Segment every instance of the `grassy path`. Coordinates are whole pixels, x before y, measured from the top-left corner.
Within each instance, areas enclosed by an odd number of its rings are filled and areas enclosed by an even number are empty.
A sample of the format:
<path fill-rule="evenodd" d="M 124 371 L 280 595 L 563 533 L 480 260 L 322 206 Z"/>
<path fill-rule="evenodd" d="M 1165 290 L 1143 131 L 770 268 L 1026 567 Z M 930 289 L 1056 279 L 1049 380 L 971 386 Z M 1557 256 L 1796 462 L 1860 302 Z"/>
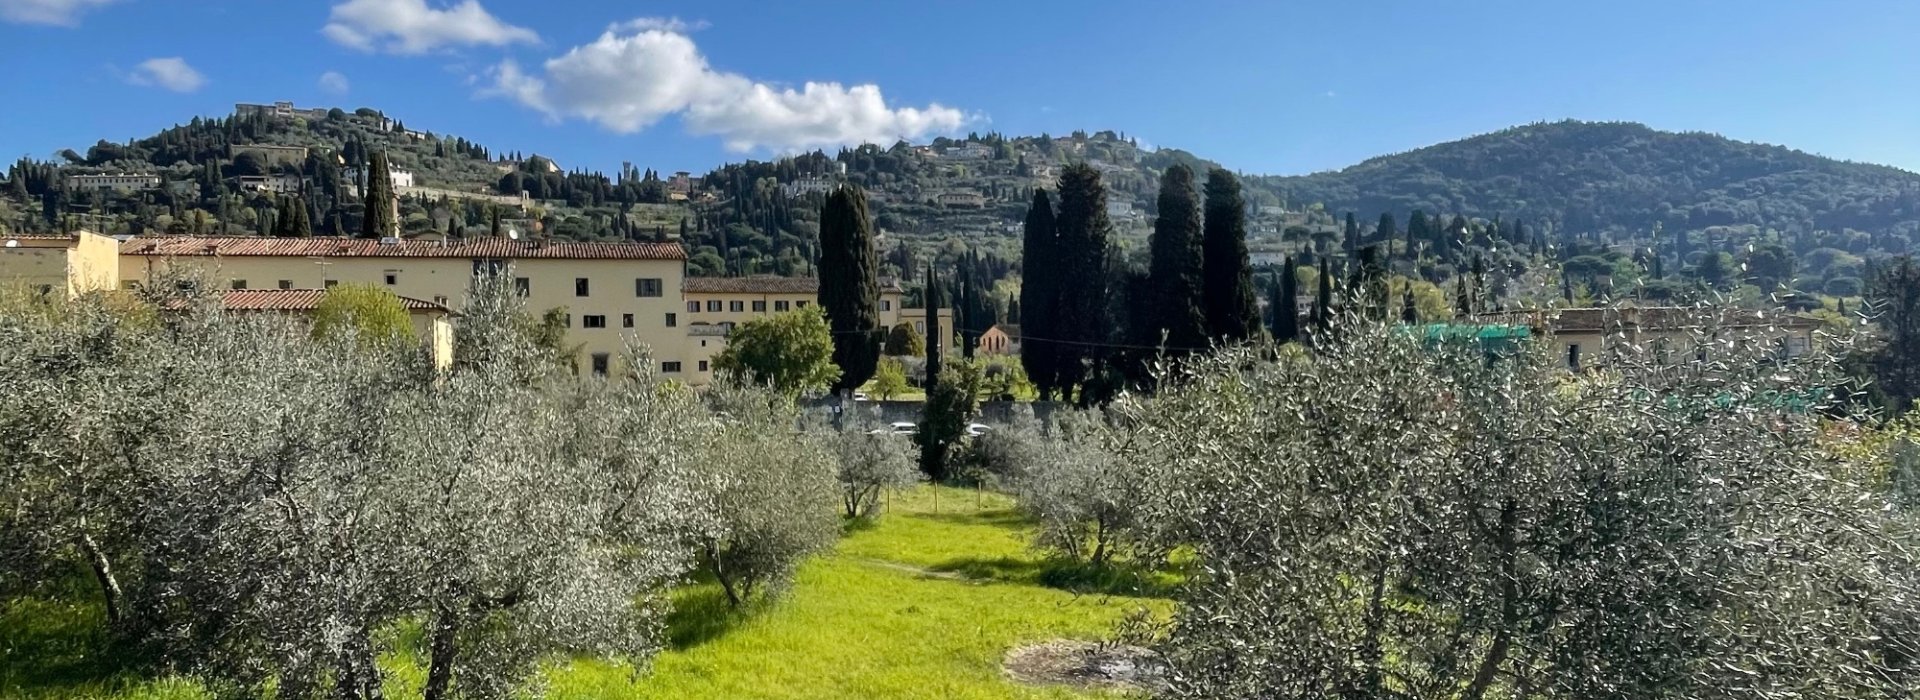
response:
<path fill-rule="evenodd" d="M 787 596 L 747 616 L 729 612 L 716 586 L 690 586 L 677 593 L 671 646 L 640 674 L 628 665 L 597 659 L 560 664 L 548 671 L 549 697 L 565 699 L 651 698 L 698 699 L 811 698 L 1081 698 L 1114 696 L 1017 685 L 1004 679 L 999 665 L 1011 647 L 1058 638 L 1096 639 L 1107 634 L 1121 617 L 1142 608 L 1166 612 L 1166 600 L 1067 592 L 1042 585 L 1050 570 L 1027 546 L 1022 522 L 1005 496 L 927 487 L 891 495 L 889 511 L 876 523 L 848 534 L 831 554 L 805 564 Z M 33 700 L 108 698 L 115 700 L 182 700 L 205 696 L 195 684 L 177 679 L 153 680 L 106 677 L 105 665 L 87 656 L 96 641 L 82 631 L 97 623 L 98 611 L 79 606 L 34 602 L 0 611 L 0 657 L 0 697 Z M 406 659 L 389 659 L 389 698 L 418 697 L 422 672 Z"/>

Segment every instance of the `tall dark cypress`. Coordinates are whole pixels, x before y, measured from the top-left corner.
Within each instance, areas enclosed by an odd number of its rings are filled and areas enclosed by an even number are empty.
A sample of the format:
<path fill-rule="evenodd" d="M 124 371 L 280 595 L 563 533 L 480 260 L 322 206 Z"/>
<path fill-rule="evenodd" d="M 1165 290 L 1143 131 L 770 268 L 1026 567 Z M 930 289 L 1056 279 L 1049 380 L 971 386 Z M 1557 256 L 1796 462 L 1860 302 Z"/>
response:
<path fill-rule="evenodd" d="M 1056 222 L 1051 200 L 1046 190 L 1036 188 L 1026 217 L 1023 235 L 1022 282 L 1019 304 L 1023 338 L 1021 344 L 1021 364 L 1043 400 L 1050 400 L 1058 386 L 1054 347 L 1049 340 L 1055 331 L 1052 311 L 1057 303 L 1055 260 Z"/>
<path fill-rule="evenodd" d="M 1401 319 L 1403 323 L 1411 325 L 1416 323 L 1418 318 L 1412 282 L 1410 279 L 1403 290 L 1402 300 Z"/>
<path fill-rule="evenodd" d="M 1295 262 L 1292 256 L 1286 256 L 1273 297 L 1269 302 L 1273 320 L 1271 331 L 1275 342 L 1281 344 L 1296 341 L 1299 336 L 1297 305 L 1298 288 Z"/>
<path fill-rule="evenodd" d="M 1355 259 L 1361 244 L 1360 237 L 1360 230 L 1353 212 L 1346 212 L 1344 227 L 1344 236 L 1346 252 L 1349 260 Z"/>
<path fill-rule="evenodd" d="M 847 391 L 863 385 L 874 374 L 880 355 L 882 338 L 878 312 L 878 257 L 874 244 L 865 194 L 856 186 L 846 184 L 829 195 L 822 207 L 820 218 L 820 251 L 818 298 L 833 335 L 835 364 L 843 371 L 833 388 L 835 392 Z"/>
<path fill-rule="evenodd" d="M 1324 329 L 1328 327 L 1332 319 L 1333 284 L 1331 268 L 1327 257 L 1321 255 L 1318 277 L 1318 291 L 1314 308 L 1314 322 L 1317 328 Z"/>
<path fill-rule="evenodd" d="M 1051 335 L 1061 341 L 1056 346 L 1058 385 L 1065 391 L 1081 386 L 1104 362 L 1112 325 L 1109 315 L 1111 225 L 1106 212 L 1106 191 L 1098 171 L 1089 165 L 1080 163 L 1064 167 L 1059 179 L 1060 205 L 1057 220 L 1056 256 L 1053 271 L 1062 282 L 1056 292 L 1057 304 L 1051 312 L 1054 330 Z"/>
<path fill-rule="evenodd" d="M 924 296 L 926 315 L 926 350 L 925 385 L 929 390 L 938 383 L 943 366 L 943 347 L 939 316 L 939 312 L 943 304 L 937 279 L 930 261 L 927 266 Z"/>
<path fill-rule="evenodd" d="M 1416 250 L 1420 244 L 1429 242 L 1433 234 L 1429 229 L 1429 222 L 1423 211 L 1415 209 L 1410 216 L 1407 229 L 1407 238 L 1409 245 L 1409 259 L 1417 258 Z"/>
<path fill-rule="evenodd" d="M 362 221 L 361 238 L 383 238 L 397 235 L 397 202 L 392 188 L 386 153 L 381 151 L 372 153 L 366 169 L 366 185 L 363 191 L 364 213 Z"/>
<path fill-rule="evenodd" d="M 1383 212 L 1380 216 L 1377 226 L 1376 237 L 1385 250 L 1390 251 L 1398 236 L 1396 220 L 1390 212 Z M 1411 251 L 1407 251 L 1410 258 Z"/>
<path fill-rule="evenodd" d="M 1147 301 L 1151 306 L 1149 327 L 1139 340 L 1145 344 L 1159 346 L 1163 340 L 1170 353 L 1181 354 L 1186 350 L 1205 347 L 1208 336 L 1203 287 L 1204 273 L 1201 211 L 1191 169 L 1176 163 L 1163 174 L 1157 205 L 1158 213 L 1150 243 L 1149 289 Z"/>
<path fill-rule="evenodd" d="M 1246 242 L 1246 207 L 1237 178 L 1225 169 L 1215 168 L 1209 171 L 1206 192 L 1203 250 L 1205 275 L 1204 296 L 1209 335 L 1227 342 L 1245 341 L 1259 333 L 1259 317 Z"/>

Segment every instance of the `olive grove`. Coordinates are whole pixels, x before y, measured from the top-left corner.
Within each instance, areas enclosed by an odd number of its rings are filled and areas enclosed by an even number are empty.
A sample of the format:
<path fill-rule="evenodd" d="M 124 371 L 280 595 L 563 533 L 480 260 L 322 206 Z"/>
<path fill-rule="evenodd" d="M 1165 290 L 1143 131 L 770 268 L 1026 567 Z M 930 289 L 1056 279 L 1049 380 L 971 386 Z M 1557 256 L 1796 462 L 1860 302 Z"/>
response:
<path fill-rule="evenodd" d="M 749 542 L 755 582 L 778 579 L 833 537 L 834 468 L 822 438 L 794 433 L 786 399 L 749 387 L 730 388 L 722 404 L 651 375 L 644 348 L 629 349 L 629 375 L 612 380 L 573 376 L 505 278 L 477 278 L 458 331 L 461 364 L 440 374 L 409 344 L 355 342 L 351 328 L 314 338 L 296 319 L 223 313 L 206 298 L 164 299 L 131 310 L 105 297 L 19 301 L 0 307 L 0 595 L 29 594 L 71 584 L 71 571 L 84 570 L 121 650 L 162 668 L 195 674 L 222 695 L 364 699 L 383 695 L 381 657 L 407 646 L 424 667 L 424 697 L 503 698 L 538 689 L 538 663 L 556 653 L 592 653 L 642 662 L 658 647 L 668 592 L 724 542 Z M 417 625 L 418 637 L 392 632 Z"/>
<path fill-rule="evenodd" d="M 1894 503 L 1884 479 L 1822 447 L 1834 417 L 1823 401 L 1841 380 L 1831 354 L 1790 357 L 1752 329 L 1721 327 L 1710 318 L 1690 343 L 1615 343 L 1598 372 L 1570 375 L 1542 343 L 1505 352 L 1424 339 L 1394 327 L 1348 319 L 1320 337 L 1311 355 L 1278 355 L 1259 347 L 1236 348 L 1183 366 L 1152 399 L 1116 401 L 1108 413 L 1133 436 L 1119 454 L 1163 487 L 1136 501 L 1149 538 L 1194 552 L 1195 568 L 1165 639 L 1175 698 L 1315 697 L 1435 699 L 1524 698 L 1911 698 L 1920 643 L 1913 523 Z"/>

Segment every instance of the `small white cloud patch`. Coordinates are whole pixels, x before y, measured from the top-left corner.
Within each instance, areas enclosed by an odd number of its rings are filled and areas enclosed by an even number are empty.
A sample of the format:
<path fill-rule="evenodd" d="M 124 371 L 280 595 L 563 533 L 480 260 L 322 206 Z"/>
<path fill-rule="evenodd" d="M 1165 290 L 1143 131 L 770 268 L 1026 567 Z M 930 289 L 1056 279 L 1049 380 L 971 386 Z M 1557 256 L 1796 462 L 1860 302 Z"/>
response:
<path fill-rule="evenodd" d="M 127 77 L 128 82 L 135 85 L 160 88 L 175 92 L 184 93 L 194 92 L 206 84 L 206 78 L 183 59 L 179 57 L 151 58 L 139 64 Z"/>
<path fill-rule="evenodd" d="M 570 117 L 586 119 L 618 133 L 639 132 L 669 115 L 677 115 L 690 133 L 719 136 L 729 150 L 740 152 L 762 149 L 789 151 L 865 143 L 883 143 L 954 131 L 975 118 L 936 103 L 921 107 L 889 107 L 878 86 L 869 84 L 847 86 L 836 82 L 808 82 L 798 88 L 776 86 L 712 68 L 678 20 L 641 19 L 616 24 L 596 40 L 543 63 L 544 75 L 531 74 L 509 59 L 488 71 L 491 84 L 481 95 L 507 97 L 557 120 Z"/>
<path fill-rule="evenodd" d="M 348 0 L 332 7 L 328 23 L 322 28 L 322 34 L 339 44 L 363 51 L 382 51 L 399 54 L 419 54 L 447 47 L 476 45 L 503 46 L 518 43 L 539 43 L 538 35 L 530 29 L 505 23 L 492 15 L 476 0 L 466 0 L 448 7 L 430 7 L 426 0 Z"/>
<path fill-rule="evenodd" d="M 332 95 L 346 95 L 350 90 L 350 81 L 346 76 L 336 71 L 327 71 L 318 78 L 318 85 L 322 91 Z"/>
<path fill-rule="evenodd" d="M 106 5 L 118 0 L 0 0 L 0 19 L 14 23 L 62 26 L 76 26 L 80 14 L 89 9 Z"/>

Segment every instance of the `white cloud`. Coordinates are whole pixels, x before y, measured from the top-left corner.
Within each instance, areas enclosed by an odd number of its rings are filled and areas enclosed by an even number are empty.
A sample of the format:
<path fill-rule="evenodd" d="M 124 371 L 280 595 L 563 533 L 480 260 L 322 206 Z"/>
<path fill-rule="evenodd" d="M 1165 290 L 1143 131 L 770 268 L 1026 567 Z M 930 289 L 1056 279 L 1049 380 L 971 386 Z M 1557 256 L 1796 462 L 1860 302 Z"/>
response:
<path fill-rule="evenodd" d="M 319 77 L 318 84 L 322 91 L 334 95 L 346 95 L 350 90 L 350 81 L 345 75 L 335 71 L 327 71 Z"/>
<path fill-rule="evenodd" d="M 711 25 L 705 21 L 700 20 L 690 23 L 684 21 L 676 17 L 665 18 L 651 17 L 641 17 L 611 25 L 608 31 L 618 33 L 638 32 L 654 30 L 683 34 L 704 29 Z"/>
<path fill-rule="evenodd" d="M 533 30 L 504 23 L 486 11 L 477 0 L 465 0 L 449 7 L 432 7 L 424 0 L 348 0 L 332 7 L 328 23 L 322 29 L 323 34 L 337 43 L 364 51 L 382 51 L 401 54 L 418 54 L 449 46 L 472 45 L 502 46 L 517 43 L 538 43 L 539 39 Z"/>
<path fill-rule="evenodd" d="M 91 8 L 107 5 L 117 0 L 0 0 L 0 18 L 8 22 L 65 26 L 76 26 L 80 14 Z"/>
<path fill-rule="evenodd" d="M 128 82 L 135 85 L 157 87 L 175 92 L 186 93 L 196 91 L 207 82 L 206 78 L 180 57 L 150 58 L 139 64 L 127 77 Z"/>
<path fill-rule="evenodd" d="M 616 25 L 597 39 L 544 63 L 544 75 L 532 75 L 510 60 L 490 70 L 491 86 L 480 94 L 506 97 L 546 114 L 550 119 L 583 118 L 620 134 L 640 131 L 674 114 L 692 134 L 719 136 L 732 151 L 763 149 L 790 151 L 864 143 L 886 143 L 956 130 L 975 118 L 936 103 L 922 108 L 888 106 L 878 86 L 870 84 L 846 86 L 836 82 L 808 82 L 798 89 L 776 86 L 712 68 L 677 20 L 636 20 Z"/>

